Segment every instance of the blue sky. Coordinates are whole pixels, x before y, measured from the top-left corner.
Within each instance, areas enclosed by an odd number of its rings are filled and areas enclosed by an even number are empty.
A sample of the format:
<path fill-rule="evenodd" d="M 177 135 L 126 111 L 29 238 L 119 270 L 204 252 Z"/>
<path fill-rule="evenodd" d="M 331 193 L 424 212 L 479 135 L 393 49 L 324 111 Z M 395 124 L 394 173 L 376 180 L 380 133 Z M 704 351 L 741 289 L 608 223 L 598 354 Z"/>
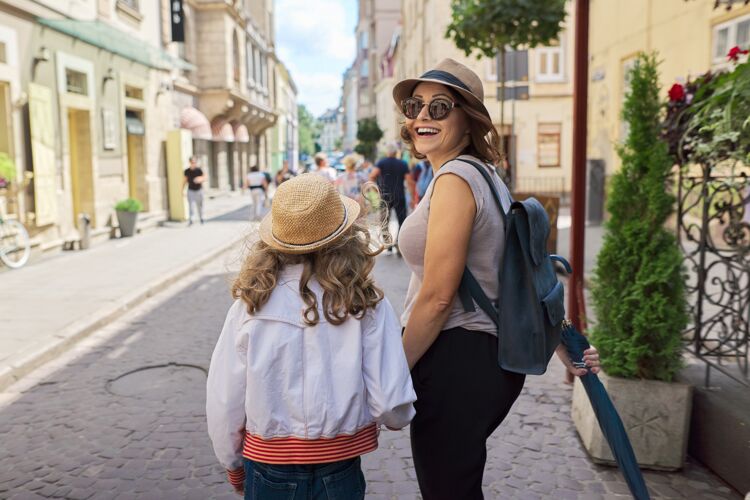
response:
<path fill-rule="evenodd" d="M 276 40 L 276 50 L 279 58 L 289 68 L 298 90 L 298 102 L 305 105 L 316 117 L 322 114 L 326 109 L 337 106 L 340 98 L 343 73 L 354 60 L 355 52 L 355 37 L 354 32 L 357 20 L 357 0 L 275 0 Z"/>

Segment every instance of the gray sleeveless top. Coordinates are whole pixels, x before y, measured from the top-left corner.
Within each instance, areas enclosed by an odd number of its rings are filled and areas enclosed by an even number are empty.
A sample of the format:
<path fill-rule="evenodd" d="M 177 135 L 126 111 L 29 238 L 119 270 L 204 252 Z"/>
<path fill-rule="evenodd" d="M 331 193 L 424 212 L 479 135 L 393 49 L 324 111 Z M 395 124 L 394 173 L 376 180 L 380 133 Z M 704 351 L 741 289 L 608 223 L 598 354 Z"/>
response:
<path fill-rule="evenodd" d="M 504 226 L 502 217 L 494 201 L 489 187 L 480 173 L 471 165 L 458 160 L 463 157 L 484 166 L 482 161 L 472 156 L 462 155 L 458 159 L 448 162 L 437 171 L 423 198 L 414 211 L 404 222 L 399 232 L 398 241 L 399 249 L 412 273 L 406 299 L 405 309 L 401 319 L 402 325 L 406 326 L 424 277 L 424 257 L 431 197 L 435 183 L 440 176 L 448 174 L 457 175 L 467 182 L 474 195 L 476 210 L 467 258 L 467 264 L 489 298 L 496 302 L 498 295 L 498 269 L 504 250 Z M 460 301 L 456 295 L 449 317 L 443 329 L 459 327 L 474 331 L 479 331 L 497 335 L 496 327 L 490 318 L 477 306 L 476 312 L 466 313 Z M 487 167 L 492 176 L 506 212 L 510 209 L 511 199 L 507 188 L 497 175 L 493 168 Z"/>

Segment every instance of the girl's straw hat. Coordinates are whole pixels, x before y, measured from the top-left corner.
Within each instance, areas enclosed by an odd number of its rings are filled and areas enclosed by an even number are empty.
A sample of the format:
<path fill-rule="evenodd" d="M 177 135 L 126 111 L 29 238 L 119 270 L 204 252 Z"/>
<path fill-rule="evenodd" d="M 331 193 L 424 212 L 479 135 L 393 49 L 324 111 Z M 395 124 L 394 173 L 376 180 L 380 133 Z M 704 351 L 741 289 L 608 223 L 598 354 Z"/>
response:
<path fill-rule="evenodd" d="M 356 220 L 360 212 L 360 204 L 356 201 L 340 195 L 328 180 L 315 172 L 297 176 L 279 186 L 274 195 L 271 212 L 265 216 L 260 225 L 259 232 L 261 240 L 271 247 L 284 253 L 299 254 L 309 253 L 324 247 L 337 240 Z"/>

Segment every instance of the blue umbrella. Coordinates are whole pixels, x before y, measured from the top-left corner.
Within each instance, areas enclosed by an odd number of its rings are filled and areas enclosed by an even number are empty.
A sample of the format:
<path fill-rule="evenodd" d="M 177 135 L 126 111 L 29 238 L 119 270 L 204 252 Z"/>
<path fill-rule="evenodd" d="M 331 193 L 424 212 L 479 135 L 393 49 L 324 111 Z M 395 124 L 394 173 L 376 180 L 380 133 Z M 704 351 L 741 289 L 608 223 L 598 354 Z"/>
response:
<path fill-rule="evenodd" d="M 580 378 L 588 396 L 602 432 L 608 443 L 620 469 L 634 498 L 638 500 L 649 500 L 650 497 L 626 431 L 621 419 L 606 390 L 596 374 L 590 372 Z M 566 320 L 563 324 L 561 335 L 561 339 L 567 350 L 571 360 L 577 368 L 587 368 L 583 362 L 583 352 L 591 346 L 585 337 L 576 329 L 571 322 Z"/>

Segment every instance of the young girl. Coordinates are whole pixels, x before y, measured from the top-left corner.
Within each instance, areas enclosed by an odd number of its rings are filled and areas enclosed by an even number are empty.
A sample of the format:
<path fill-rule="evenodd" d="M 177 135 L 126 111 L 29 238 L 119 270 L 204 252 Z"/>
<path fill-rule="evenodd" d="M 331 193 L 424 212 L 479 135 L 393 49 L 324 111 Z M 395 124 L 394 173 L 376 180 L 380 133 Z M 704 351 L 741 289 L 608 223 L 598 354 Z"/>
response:
<path fill-rule="evenodd" d="M 332 184 L 317 174 L 304 174 L 282 184 L 277 190 L 271 212 L 260 222 L 260 237 L 233 284 L 232 293 L 237 300 L 230 309 L 212 357 L 207 384 L 207 417 L 209 434 L 220 463 L 227 469 L 231 485 L 247 499 L 364 499 L 365 483 L 358 456 L 376 449 L 380 424 L 396 430 L 407 425 L 414 415 L 415 395 L 401 342 L 401 328 L 393 310 L 370 275 L 376 253 L 370 249 L 368 229 L 358 221 L 360 203 L 338 194 Z"/>

